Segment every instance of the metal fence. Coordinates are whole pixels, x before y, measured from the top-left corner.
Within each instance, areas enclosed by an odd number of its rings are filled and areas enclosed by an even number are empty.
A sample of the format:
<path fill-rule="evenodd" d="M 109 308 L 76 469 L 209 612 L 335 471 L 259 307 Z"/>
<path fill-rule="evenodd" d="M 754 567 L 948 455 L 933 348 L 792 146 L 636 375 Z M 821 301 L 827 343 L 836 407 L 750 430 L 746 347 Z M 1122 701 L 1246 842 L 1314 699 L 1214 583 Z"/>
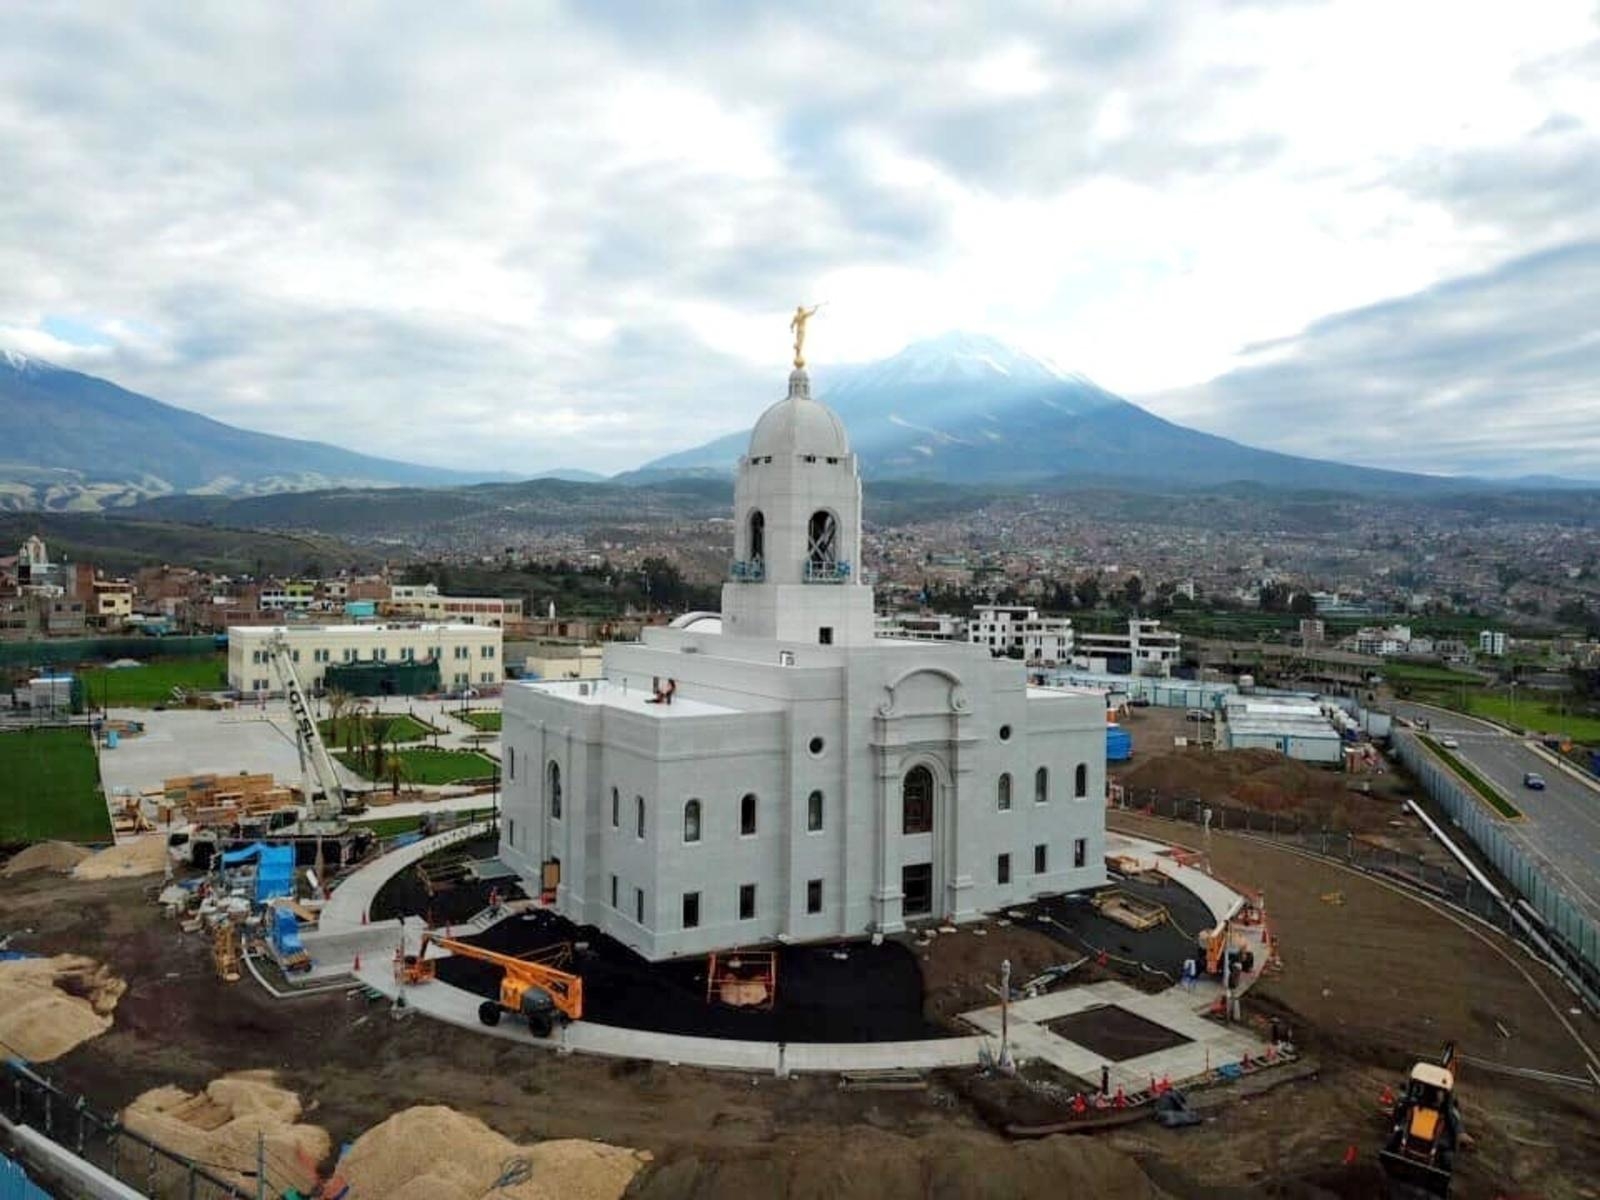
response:
<path fill-rule="evenodd" d="M 1544 923 L 1543 933 L 1592 995 L 1600 992 L 1600 929 L 1560 889 L 1552 885 L 1532 857 L 1508 832 L 1510 827 L 1486 808 L 1483 801 L 1429 752 L 1408 731 L 1396 730 L 1392 742 L 1402 763 L 1416 775 L 1430 795 Z"/>
<path fill-rule="evenodd" d="M 229 1182 L 216 1167 L 181 1155 L 125 1128 L 118 1119 L 95 1111 L 83 1097 L 70 1094 L 30 1067 L 8 1059 L 0 1067 L 0 1109 L 15 1123 L 26 1125 L 147 1197 L 192 1200 L 255 1200 L 260 1196 L 281 1196 L 290 1183 L 271 1184 L 276 1175 L 293 1175 L 285 1163 L 275 1172 L 271 1161 L 265 1161 L 258 1188 L 254 1170 L 245 1183 Z"/>

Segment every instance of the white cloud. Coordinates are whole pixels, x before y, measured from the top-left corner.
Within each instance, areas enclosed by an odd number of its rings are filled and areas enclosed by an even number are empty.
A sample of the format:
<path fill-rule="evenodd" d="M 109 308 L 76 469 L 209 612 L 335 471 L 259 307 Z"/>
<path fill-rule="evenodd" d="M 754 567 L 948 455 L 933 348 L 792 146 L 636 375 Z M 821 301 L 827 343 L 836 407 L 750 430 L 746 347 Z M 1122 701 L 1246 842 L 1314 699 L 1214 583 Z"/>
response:
<path fill-rule="evenodd" d="M 1594 182 L 1600 171 L 1600 30 L 1592 4 L 1554 0 L 1512 8 L 1436 3 L 1074 5 L 1065 10 L 709 5 L 690 14 L 630 6 L 137 9 L 104 3 L 12 5 L 0 51 L 0 169 L 25 185 L 0 189 L 0 342 L 243 424 L 443 465 L 530 470 L 566 464 L 616 470 L 747 422 L 782 386 L 793 303 L 829 301 L 810 338 L 813 362 L 863 360 L 953 326 L 989 330 L 1129 393 L 1169 392 L 1251 362 L 1243 348 L 1292 336 L 1321 319 L 1600 234 Z M 1326 413 L 1290 379 L 1250 440 L 1292 448 Z M 1228 418 L 1190 391 L 1185 413 L 1220 429 Z M 52 335 L 64 321 L 97 331 L 87 343 Z M 1429 391 L 1448 412 L 1454 391 Z"/>

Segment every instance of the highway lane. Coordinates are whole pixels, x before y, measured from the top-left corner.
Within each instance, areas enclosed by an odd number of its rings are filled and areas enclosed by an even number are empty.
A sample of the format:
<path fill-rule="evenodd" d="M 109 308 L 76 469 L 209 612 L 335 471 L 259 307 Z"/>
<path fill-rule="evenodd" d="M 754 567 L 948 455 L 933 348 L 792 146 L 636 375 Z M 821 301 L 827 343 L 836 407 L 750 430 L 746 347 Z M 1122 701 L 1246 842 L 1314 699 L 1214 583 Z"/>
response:
<path fill-rule="evenodd" d="M 1397 714 L 1412 719 L 1419 716 L 1429 720 L 1434 738 L 1453 737 L 1460 746 L 1451 752 L 1499 789 L 1525 814 L 1525 821 L 1504 823 L 1505 832 L 1548 869 L 1547 879 L 1600 925 L 1600 788 L 1570 774 L 1540 755 L 1523 739 L 1494 724 L 1429 706 L 1398 702 L 1392 706 Z M 1528 790 L 1522 782 L 1525 772 L 1538 772 L 1547 781 L 1545 791 Z"/>

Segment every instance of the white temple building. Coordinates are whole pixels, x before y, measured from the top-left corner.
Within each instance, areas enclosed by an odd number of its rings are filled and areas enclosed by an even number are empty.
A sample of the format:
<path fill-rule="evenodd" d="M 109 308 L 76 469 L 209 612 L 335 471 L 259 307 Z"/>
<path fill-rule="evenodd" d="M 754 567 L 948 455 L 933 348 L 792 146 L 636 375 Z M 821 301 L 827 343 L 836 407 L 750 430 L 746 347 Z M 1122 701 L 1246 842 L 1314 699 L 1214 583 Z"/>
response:
<path fill-rule="evenodd" d="M 774 941 L 826 939 L 896 931 L 922 919 L 967 920 L 1041 894 L 1078 890 L 1104 883 L 1105 709 L 1100 693 L 1028 687 L 1021 662 L 993 658 L 985 646 L 876 637 L 872 588 L 860 577 L 862 481 L 839 416 L 810 396 L 808 376 L 797 364 L 787 396 L 761 415 L 737 472 L 735 556 L 719 614 L 694 614 L 605 649 L 602 680 L 509 684 L 504 695 L 502 858 L 568 919 L 598 927 L 652 960 Z"/>

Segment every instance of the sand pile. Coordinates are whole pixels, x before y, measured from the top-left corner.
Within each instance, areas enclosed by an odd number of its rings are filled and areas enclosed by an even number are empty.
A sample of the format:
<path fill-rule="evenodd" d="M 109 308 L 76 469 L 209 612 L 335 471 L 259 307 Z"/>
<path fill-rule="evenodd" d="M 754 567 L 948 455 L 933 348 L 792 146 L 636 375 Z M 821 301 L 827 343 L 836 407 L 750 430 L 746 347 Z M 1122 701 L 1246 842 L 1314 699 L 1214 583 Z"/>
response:
<path fill-rule="evenodd" d="M 73 878 L 90 880 L 139 876 L 164 872 L 167 859 L 165 835 L 155 834 L 109 847 L 82 860 L 72 871 Z"/>
<path fill-rule="evenodd" d="M 359 1137 L 340 1162 L 336 1175 L 350 1186 L 349 1200 L 548 1200 L 617 1200 L 650 1156 L 629 1149 L 583 1140 L 554 1140 L 521 1147 L 477 1119 L 440 1105 L 403 1110 Z M 526 1179 L 506 1187 L 495 1187 L 504 1170 L 516 1159 L 526 1159 Z"/>
<path fill-rule="evenodd" d="M 305 1188 L 315 1181 L 317 1165 L 330 1153 L 331 1141 L 325 1129 L 297 1122 L 303 1108 L 296 1093 L 277 1086 L 272 1071 L 245 1071 L 218 1078 L 197 1094 L 169 1085 L 147 1091 L 134 1100 L 121 1115 L 127 1127 L 180 1154 L 211 1164 L 211 1170 L 223 1177 L 253 1189 L 259 1135 L 263 1135 L 268 1177 L 276 1193 L 291 1186 Z"/>
<path fill-rule="evenodd" d="M 11 858 L 0 873 L 8 877 L 35 870 L 47 870 L 63 873 L 69 872 L 79 863 L 92 855 L 89 850 L 71 843 L 56 841 L 45 841 L 29 846 Z"/>
<path fill-rule="evenodd" d="M 116 1005 L 127 985 L 102 964 L 77 954 L 0 962 L 0 1041 L 6 1052 L 39 1062 L 50 1061 L 110 1028 Z"/>

